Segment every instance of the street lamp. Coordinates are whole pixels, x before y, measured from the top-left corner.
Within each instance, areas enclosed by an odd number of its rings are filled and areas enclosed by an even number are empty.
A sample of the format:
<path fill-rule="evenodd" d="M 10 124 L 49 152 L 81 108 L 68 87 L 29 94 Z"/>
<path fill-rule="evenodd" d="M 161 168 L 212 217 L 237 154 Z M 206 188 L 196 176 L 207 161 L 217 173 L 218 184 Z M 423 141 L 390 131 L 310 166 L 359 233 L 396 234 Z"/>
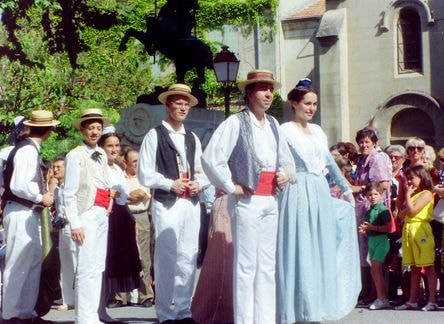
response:
<path fill-rule="evenodd" d="M 233 52 L 229 51 L 227 45 L 223 45 L 221 51 L 215 55 L 213 63 L 217 81 L 223 84 L 225 103 L 225 118 L 229 117 L 230 111 L 230 95 L 232 87 L 236 80 L 238 72 L 239 65 L 239 61 Z"/>

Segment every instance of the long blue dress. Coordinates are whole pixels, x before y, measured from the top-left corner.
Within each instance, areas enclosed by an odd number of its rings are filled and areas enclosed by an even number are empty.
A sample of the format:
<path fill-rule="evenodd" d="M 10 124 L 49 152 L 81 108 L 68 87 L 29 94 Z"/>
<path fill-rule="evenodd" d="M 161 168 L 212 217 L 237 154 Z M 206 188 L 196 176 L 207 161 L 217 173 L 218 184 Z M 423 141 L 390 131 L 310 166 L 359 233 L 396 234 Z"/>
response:
<path fill-rule="evenodd" d="M 346 182 L 328 150 L 327 137 L 320 127 L 314 124 L 308 124 L 310 135 L 306 134 L 292 122 L 281 124 L 282 131 L 286 138 L 295 161 L 297 176 L 296 183 L 286 186 L 280 198 L 280 218 L 278 232 L 277 261 L 277 273 L 278 323 L 292 323 L 296 321 L 316 321 L 337 320 L 346 315 L 355 307 L 361 287 L 357 230 L 354 209 L 348 202 L 331 197 L 328 184 L 325 175 L 327 171 L 344 193 L 350 190 Z"/>

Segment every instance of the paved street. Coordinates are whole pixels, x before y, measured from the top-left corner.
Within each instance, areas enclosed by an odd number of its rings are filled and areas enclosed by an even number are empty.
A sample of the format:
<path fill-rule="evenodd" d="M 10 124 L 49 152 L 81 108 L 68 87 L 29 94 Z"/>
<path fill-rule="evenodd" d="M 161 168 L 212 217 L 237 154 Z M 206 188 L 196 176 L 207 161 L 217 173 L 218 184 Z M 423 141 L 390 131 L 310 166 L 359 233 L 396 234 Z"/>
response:
<path fill-rule="evenodd" d="M 361 308 L 357 308 L 345 318 L 339 321 L 327 322 L 330 324 L 402 324 L 415 324 L 419 323 L 430 324 L 440 324 L 444 323 L 444 307 L 438 311 L 429 313 L 418 311 L 401 311 L 389 310 L 371 311 Z M 108 313 L 117 319 L 130 323 L 157 323 L 154 308 L 130 307 L 123 307 L 115 309 L 110 309 Z M 44 318 L 55 321 L 57 323 L 70 324 L 74 323 L 74 311 L 60 311 L 53 310 Z"/>

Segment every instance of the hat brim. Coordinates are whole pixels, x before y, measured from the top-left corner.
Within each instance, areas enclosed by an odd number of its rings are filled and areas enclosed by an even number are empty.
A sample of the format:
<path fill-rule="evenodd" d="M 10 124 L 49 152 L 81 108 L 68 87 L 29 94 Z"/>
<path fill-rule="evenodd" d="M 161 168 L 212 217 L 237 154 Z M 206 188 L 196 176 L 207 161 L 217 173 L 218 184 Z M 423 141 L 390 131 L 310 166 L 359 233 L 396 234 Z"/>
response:
<path fill-rule="evenodd" d="M 198 102 L 197 98 L 192 95 L 193 94 L 186 93 L 182 91 L 170 90 L 172 91 L 167 91 L 162 93 L 158 96 L 158 100 L 163 104 L 166 105 L 167 97 L 175 95 L 187 97 L 189 99 L 189 103 L 191 107 L 192 107 L 196 106 Z"/>
<path fill-rule="evenodd" d="M 80 118 L 78 119 L 73 122 L 73 125 L 75 128 L 80 130 L 80 127 L 81 123 L 85 121 L 94 119 L 95 120 L 102 120 L 103 126 L 104 127 L 105 127 L 109 125 L 109 120 L 106 118 L 105 117 L 91 116 L 92 117 L 88 117 Z"/>
<path fill-rule="evenodd" d="M 246 80 L 238 83 L 238 88 L 243 92 L 245 92 L 245 89 L 248 85 L 258 83 L 268 83 L 273 85 L 273 89 L 276 90 L 280 88 L 282 84 L 277 81 L 272 81 L 269 79 L 253 79 L 251 80 Z"/>
<path fill-rule="evenodd" d="M 23 122 L 24 125 L 32 127 L 52 127 L 56 126 L 60 124 L 60 121 L 54 120 L 50 121 L 52 122 L 40 123 L 35 123 L 30 120 L 27 120 Z"/>

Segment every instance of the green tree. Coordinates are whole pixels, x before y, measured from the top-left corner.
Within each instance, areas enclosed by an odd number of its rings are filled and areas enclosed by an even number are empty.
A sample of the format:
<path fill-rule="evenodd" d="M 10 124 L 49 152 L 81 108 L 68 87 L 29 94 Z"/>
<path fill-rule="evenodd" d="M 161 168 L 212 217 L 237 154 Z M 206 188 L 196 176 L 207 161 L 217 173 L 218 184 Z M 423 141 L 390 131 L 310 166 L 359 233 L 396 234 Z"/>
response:
<path fill-rule="evenodd" d="M 0 5 L 1 22 L 0 29 L 0 144 L 5 142 L 5 134 L 10 130 L 14 116 L 20 115 L 28 116 L 30 111 L 37 109 L 50 109 L 61 123 L 56 132 L 43 146 L 44 157 L 48 159 L 65 152 L 79 141 L 79 135 L 72 128 L 72 122 L 83 108 L 93 105 L 103 107 L 107 116 L 114 122 L 118 120 L 120 111 L 132 105 L 139 94 L 152 92 L 154 84 L 165 85 L 172 82 L 174 75 L 163 78 L 153 76 L 153 61 L 145 52 L 142 44 L 133 41 L 124 53 L 117 50 L 124 31 L 130 27 L 141 30 L 145 28 L 146 15 L 154 15 L 166 1 L 113 0 L 4 0 Z M 207 31 L 219 28 L 225 24 L 237 26 L 241 31 L 248 34 L 258 21 L 269 30 L 273 25 L 273 16 L 278 0 L 200 0 L 196 18 L 199 37 L 203 37 Z M 214 75 L 208 72 L 204 88 L 209 95 L 208 99 L 211 104 L 221 101 Z M 170 62 L 159 56 L 166 70 Z M 186 77 L 193 78 L 192 71 Z M 216 51 L 218 46 L 212 45 Z"/>

